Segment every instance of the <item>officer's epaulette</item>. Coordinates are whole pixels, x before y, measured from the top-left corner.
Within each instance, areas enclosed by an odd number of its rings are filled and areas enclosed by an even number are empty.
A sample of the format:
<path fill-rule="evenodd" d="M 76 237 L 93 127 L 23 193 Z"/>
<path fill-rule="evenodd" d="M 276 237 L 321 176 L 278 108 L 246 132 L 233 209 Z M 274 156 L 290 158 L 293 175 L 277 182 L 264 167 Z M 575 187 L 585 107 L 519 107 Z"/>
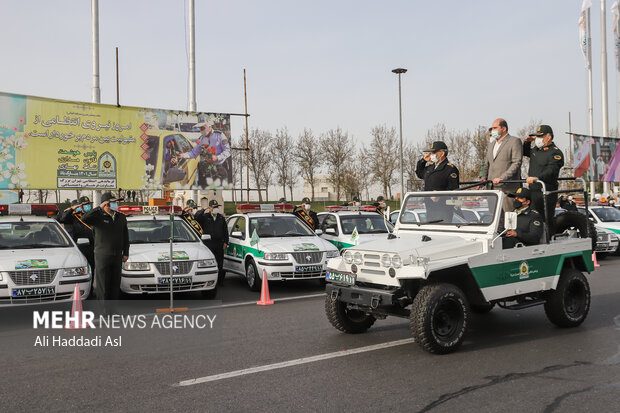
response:
<path fill-rule="evenodd" d="M 556 146 L 553 147 L 554 150 L 558 150 L 559 148 Z"/>
<path fill-rule="evenodd" d="M 451 163 L 449 162 L 448 161 L 447 166 L 453 167 L 455 166 Z"/>

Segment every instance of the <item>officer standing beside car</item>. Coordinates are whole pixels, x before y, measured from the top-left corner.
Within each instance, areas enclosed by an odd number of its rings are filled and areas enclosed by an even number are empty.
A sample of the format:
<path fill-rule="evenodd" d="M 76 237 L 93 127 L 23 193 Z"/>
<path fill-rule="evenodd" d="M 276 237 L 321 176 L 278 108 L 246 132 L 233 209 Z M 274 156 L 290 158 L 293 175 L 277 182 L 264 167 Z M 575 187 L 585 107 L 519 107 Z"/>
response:
<path fill-rule="evenodd" d="M 385 215 L 386 209 L 386 204 L 385 199 L 382 195 L 378 196 L 376 202 L 372 204 L 381 215 Z"/>
<path fill-rule="evenodd" d="M 300 218 L 313 232 L 318 228 L 319 221 L 316 212 L 311 210 L 311 200 L 307 197 L 302 198 L 302 204 L 295 207 L 293 214 Z"/>
<path fill-rule="evenodd" d="M 530 158 L 527 182 L 532 196 L 532 204 L 533 208 L 543 214 L 543 219 L 552 222 L 558 197 L 557 193 L 548 195 L 546 199 L 547 207 L 545 212 L 542 190 L 542 186 L 538 181 L 544 182 L 547 191 L 557 190 L 559 173 L 564 164 L 564 158 L 562 152 L 553 142 L 553 129 L 548 125 L 540 125 L 535 132 L 526 137 L 523 143 L 523 155 Z"/>
<path fill-rule="evenodd" d="M 110 192 L 105 192 L 101 198 L 101 204 L 88 212 L 82 217 L 82 221 L 93 228 L 94 235 L 95 279 L 96 283 L 95 292 L 98 300 L 118 300 L 120 296 L 120 289 L 121 273 L 123 262 L 127 261 L 129 254 L 129 242 L 127 222 L 125 215 L 118 211 L 118 201 L 122 201 L 122 198 L 117 198 Z"/>
<path fill-rule="evenodd" d="M 218 266 L 218 285 L 223 285 L 225 274 L 223 267 L 224 252 L 228 245 L 229 241 L 229 236 L 226 221 L 223 215 L 219 213 L 220 211 L 217 200 L 210 200 L 207 208 L 197 212 L 194 217 L 201 226 L 204 234 L 210 235 L 210 239 L 202 242 L 209 248 L 214 255 Z"/>
<path fill-rule="evenodd" d="M 195 218 L 194 215 L 194 211 L 197 207 L 196 203 L 193 199 L 189 199 L 186 203 L 186 207 L 182 210 L 181 214 L 181 218 L 186 221 L 199 237 L 203 235 L 203 231 L 201 226 Z"/>
<path fill-rule="evenodd" d="M 72 238 L 76 243 L 79 238 L 85 238 L 89 240 L 88 244 L 77 245 L 79 249 L 86 258 L 94 274 L 95 267 L 94 256 L 94 235 L 91 227 L 83 222 L 82 218 L 85 213 L 91 210 L 93 204 L 87 196 L 83 196 L 76 200 L 72 201 L 71 206 L 63 211 L 59 213 L 57 220 L 64 225 Z"/>

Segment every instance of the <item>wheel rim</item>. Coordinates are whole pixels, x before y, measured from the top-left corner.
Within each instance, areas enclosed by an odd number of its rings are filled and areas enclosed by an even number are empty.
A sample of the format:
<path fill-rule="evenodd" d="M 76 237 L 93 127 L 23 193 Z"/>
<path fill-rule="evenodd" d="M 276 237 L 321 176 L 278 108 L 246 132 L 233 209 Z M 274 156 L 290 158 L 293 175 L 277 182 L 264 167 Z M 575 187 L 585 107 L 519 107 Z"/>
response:
<path fill-rule="evenodd" d="M 572 318 L 578 318 L 582 316 L 586 303 L 586 292 L 584 287 L 582 283 L 577 280 L 573 280 L 567 287 L 564 298 L 565 308 L 566 313 Z"/>
<path fill-rule="evenodd" d="M 443 341 L 449 341 L 459 334 L 463 321 L 464 316 L 462 308 L 458 301 L 452 298 L 450 298 L 441 302 L 437 307 L 433 315 L 433 330 L 437 338 Z"/>
<path fill-rule="evenodd" d="M 250 264 L 247 269 L 246 273 L 246 277 L 248 285 L 251 287 L 253 287 L 255 283 L 255 275 L 254 266 Z"/>

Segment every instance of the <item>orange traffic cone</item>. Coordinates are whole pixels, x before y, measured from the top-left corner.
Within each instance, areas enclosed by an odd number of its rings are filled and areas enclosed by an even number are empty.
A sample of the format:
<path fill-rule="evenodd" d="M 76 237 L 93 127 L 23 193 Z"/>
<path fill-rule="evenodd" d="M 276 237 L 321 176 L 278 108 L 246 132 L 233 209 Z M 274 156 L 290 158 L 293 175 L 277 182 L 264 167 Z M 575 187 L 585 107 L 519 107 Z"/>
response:
<path fill-rule="evenodd" d="M 69 325 L 68 329 L 79 329 L 83 328 L 81 321 L 82 314 L 83 308 L 82 306 L 81 295 L 78 283 L 76 283 L 74 289 L 72 301 L 72 307 L 71 318 L 73 319 Z M 78 321 L 74 321 L 76 317 Z"/>
<path fill-rule="evenodd" d="M 270 299 L 269 292 L 266 270 L 263 270 L 262 282 L 261 295 L 260 301 L 257 301 L 257 305 L 271 305 L 275 303 Z"/>
<path fill-rule="evenodd" d="M 596 255 L 595 251 L 593 251 L 592 256 L 592 260 L 594 264 L 595 269 L 596 268 L 601 266 L 597 263 Z"/>

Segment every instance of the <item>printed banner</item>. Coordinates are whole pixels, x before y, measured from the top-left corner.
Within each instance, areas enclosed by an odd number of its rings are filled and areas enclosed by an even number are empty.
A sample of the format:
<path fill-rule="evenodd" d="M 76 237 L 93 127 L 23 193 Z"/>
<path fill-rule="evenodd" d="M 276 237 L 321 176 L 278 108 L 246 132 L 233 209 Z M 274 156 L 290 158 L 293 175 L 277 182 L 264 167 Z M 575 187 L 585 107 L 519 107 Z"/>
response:
<path fill-rule="evenodd" d="M 166 189 L 228 189 L 232 187 L 232 172 L 230 114 L 202 113 L 73 102 L 4 93 L 0 92 L 0 189 Z"/>
<path fill-rule="evenodd" d="M 573 143 L 574 157 L 574 171 L 575 177 L 583 177 L 586 181 L 603 182 L 620 182 L 620 147 L 618 138 L 590 136 L 573 134 L 574 144 Z"/>

